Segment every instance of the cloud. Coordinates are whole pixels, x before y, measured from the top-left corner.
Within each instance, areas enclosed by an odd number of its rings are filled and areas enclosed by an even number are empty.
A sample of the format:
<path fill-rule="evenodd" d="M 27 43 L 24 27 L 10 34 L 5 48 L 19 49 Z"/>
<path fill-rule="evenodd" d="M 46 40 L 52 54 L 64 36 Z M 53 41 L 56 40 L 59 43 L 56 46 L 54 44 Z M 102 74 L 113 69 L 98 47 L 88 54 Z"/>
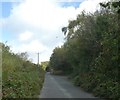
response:
<path fill-rule="evenodd" d="M 29 54 L 28 59 L 33 59 L 31 60 L 35 63 L 37 63 L 38 59 L 37 53 L 39 52 L 40 56 L 39 59 L 40 57 L 40 62 L 43 61 L 48 61 L 50 56 L 51 56 L 52 52 L 52 49 L 54 48 L 50 48 L 43 44 L 43 42 L 42 44 L 40 40 L 33 40 L 27 43 L 20 43 L 22 42 L 15 44 L 16 41 L 15 40 L 11 40 L 8 44 L 10 46 L 12 50 L 12 52 L 17 53 L 23 52 L 27 52 Z"/>
<path fill-rule="evenodd" d="M 19 35 L 19 40 L 22 41 L 27 41 L 32 38 L 33 34 L 32 32 L 26 31 L 20 34 Z"/>
<path fill-rule="evenodd" d="M 62 2 L 83 2 L 85 0 L 55 0 L 53 1 Z"/>
<path fill-rule="evenodd" d="M 99 3 L 102 2 L 109 1 L 111 0 L 86 0 L 80 4 L 79 10 L 80 12 L 84 10 L 84 11 L 89 13 L 90 11 L 91 13 L 95 12 L 95 11 L 100 9 L 100 7 Z"/>
<path fill-rule="evenodd" d="M 25 31 L 25 29 L 29 29 L 33 28 L 33 29 L 53 31 L 64 25 L 67 25 L 68 23 L 68 19 L 72 19 L 75 18 L 77 14 L 75 8 L 73 7 L 61 8 L 61 7 L 57 5 L 57 3 L 50 2 L 50 0 L 45 0 L 41 2 L 41 0 L 35 0 L 37 1 L 31 0 L 27 0 L 24 2 L 19 4 L 21 5 L 19 5 L 14 7 L 12 11 L 11 11 L 12 13 L 8 19 L 6 19 L 6 28 L 9 30 L 13 31 L 15 33 L 19 31 L 21 31 L 21 29 Z M 18 27 L 17 28 L 15 31 L 14 27 Z M 11 23 L 11 27 L 10 25 Z"/>
<path fill-rule="evenodd" d="M 34 60 L 35 63 L 36 59 L 36 52 L 42 52 L 40 57 L 40 61 L 47 60 L 49 60 L 49 58 L 51 54 L 53 49 L 57 46 L 59 46 L 63 44 L 64 40 L 64 36 L 62 32 L 61 33 L 61 28 L 68 25 L 68 20 L 76 19 L 76 16 L 83 10 L 94 12 L 97 9 L 99 1 L 100 2 L 104 0 L 79 0 L 83 2 L 79 5 L 79 8 L 76 8 L 72 6 L 66 7 L 61 7 L 58 2 L 53 2 L 57 0 L 23 0 L 23 2 L 21 2 L 18 4 L 13 6 L 13 8 L 9 17 L 7 18 L 2 19 L 2 26 L 5 33 L 2 34 L 11 34 L 16 38 L 12 38 L 10 39 L 15 41 L 10 44 L 14 45 L 12 46 L 12 50 L 15 52 L 22 52 L 27 51 Z M 73 2 L 73 0 L 69 0 L 69 2 Z"/>
<path fill-rule="evenodd" d="M 38 40 L 34 40 L 28 43 L 22 43 L 24 44 L 21 43 L 19 47 L 19 45 L 14 47 L 14 45 L 12 48 L 14 52 L 19 52 L 17 51 L 22 52 L 26 52 L 26 50 L 29 54 L 29 52 L 32 53 L 42 52 L 47 50 L 49 49 Z M 14 42 L 15 42 L 15 41 L 14 40 Z"/>

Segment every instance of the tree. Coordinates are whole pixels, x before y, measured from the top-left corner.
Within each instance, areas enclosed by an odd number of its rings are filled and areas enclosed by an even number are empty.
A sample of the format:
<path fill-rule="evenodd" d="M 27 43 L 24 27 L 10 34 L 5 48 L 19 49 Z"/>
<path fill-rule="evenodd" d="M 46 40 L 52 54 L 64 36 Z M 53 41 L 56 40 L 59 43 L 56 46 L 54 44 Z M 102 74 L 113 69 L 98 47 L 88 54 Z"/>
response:
<path fill-rule="evenodd" d="M 60 48 L 58 47 L 54 49 L 53 52 L 53 53 L 50 58 L 49 66 L 51 69 L 58 70 L 62 71 L 66 73 L 69 73 L 70 69 L 68 62 L 68 61 L 65 55 L 66 55 L 66 53 L 63 47 Z"/>
<path fill-rule="evenodd" d="M 67 27 L 64 27 L 63 26 L 62 31 L 64 34 L 65 36 L 67 32 Z"/>
<path fill-rule="evenodd" d="M 28 60 L 28 56 L 27 52 L 23 52 L 17 55 L 21 56 L 19 57 L 22 59 L 26 61 Z"/>
<path fill-rule="evenodd" d="M 56 70 L 60 70 L 64 71 L 71 70 L 69 74 L 71 74 L 71 76 L 75 84 L 79 85 L 88 91 L 94 92 L 95 95 L 103 97 L 112 98 L 119 98 L 118 90 L 120 90 L 120 88 L 118 76 L 118 71 L 120 67 L 119 62 L 118 64 L 118 59 L 120 55 L 118 51 L 120 47 L 119 40 L 120 42 L 120 27 L 119 29 L 120 24 L 119 17 L 120 17 L 119 13 L 120 5 L 119 7 L 120 1 L 116 2 L 109 2 L 105 4 L 104 3 L 100 3 L 104 8 L 100 9 L 100 11 L 97 11 L 93 14 L 87 14 L 83 13 L 78 15 L 76 19 L 74 20 L 69 21 L 69 22 L 68 26 L 63 28 L 61 32 L 67 32 L 65 44 L 60 48 L 55 48 L 52 55 L 51 54 L 50 62 L 50 66 Z M 65 66 L 70 66 L 68 67 Z"/>

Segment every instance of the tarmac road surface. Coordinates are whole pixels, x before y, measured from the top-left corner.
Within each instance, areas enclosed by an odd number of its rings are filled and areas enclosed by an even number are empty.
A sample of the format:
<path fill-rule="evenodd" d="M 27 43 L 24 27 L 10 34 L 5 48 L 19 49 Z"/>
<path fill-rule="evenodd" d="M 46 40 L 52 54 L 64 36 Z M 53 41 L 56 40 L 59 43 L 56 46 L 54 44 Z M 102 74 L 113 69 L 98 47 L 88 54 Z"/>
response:
<path fill-rule="evenodd" d="M 45 76 L 45 80 L 43 86 L 43 87 L 40 94 L 40 98 L 97 98 L 93 96 L 93 95 L 83 91 L 80 87 L 75 86 L 68 80 L 66 76 L 63 76 L 51 75 L 48 71 Z"/>

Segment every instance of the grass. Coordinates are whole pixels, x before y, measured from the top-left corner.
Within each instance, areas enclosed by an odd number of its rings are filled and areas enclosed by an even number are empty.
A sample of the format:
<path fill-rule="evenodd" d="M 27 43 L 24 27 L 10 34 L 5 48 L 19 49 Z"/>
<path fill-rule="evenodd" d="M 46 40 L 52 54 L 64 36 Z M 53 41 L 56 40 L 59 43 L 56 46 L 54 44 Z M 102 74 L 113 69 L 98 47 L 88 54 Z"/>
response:
<path fill-rule="evenodd" d="M 40 91 L 42 87 L 44 80 L 44 75 L 45 73 L 43 69 L 38 67 L 36 64 L 34 64 L 27 60 L 25 60 L 18 55 L 11 52 L 9 47 L 2 44 L 2 75 L 2 91 L 3 99 L 10 98 L 38 98 L 39 94 L 40 96 Z"/>

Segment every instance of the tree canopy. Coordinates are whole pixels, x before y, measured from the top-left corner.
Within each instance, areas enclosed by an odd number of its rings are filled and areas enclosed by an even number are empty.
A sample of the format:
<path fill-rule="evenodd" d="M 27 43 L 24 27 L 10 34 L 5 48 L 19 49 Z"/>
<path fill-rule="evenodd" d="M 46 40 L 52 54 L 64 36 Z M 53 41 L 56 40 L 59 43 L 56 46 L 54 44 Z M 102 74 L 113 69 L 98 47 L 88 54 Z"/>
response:
<path fill-rule="evenodd" d="M 51 56 L 49 64 L 52 69 L 56 70 L 61 70 L 65 73 L 67 72 L 74 81 L 75 85 L 79 85 L 82 87 L 87 91 L 91 91 L 92 92 L 97 96 L 109 98 L 120 98 L 119 94 L 120 90 L 120 86 L 118 76 L 118 68 L 120 67 L 118 63 L 118 59 L 120 55 L 118 51 L 120 47 L 120 45 L 118 41 L 120 40 L 119 13 L 120 7 L 120 3 L 119 1 L 117 2 L 109 2 L 105 4 L 103 3 L 99 3 L 102 7 L 100 11 L 96 11 L 94 14 L 88 13 L 90 14 L 83 13 L 78 15 L 76 19 L 77 20 L 73 20 L 69 21 L 69 25 L 66 27 L 61 28 L 65 35 L 67 31 L 66 40 L 63 46 L 55 48 L 52 55 Z"/>

